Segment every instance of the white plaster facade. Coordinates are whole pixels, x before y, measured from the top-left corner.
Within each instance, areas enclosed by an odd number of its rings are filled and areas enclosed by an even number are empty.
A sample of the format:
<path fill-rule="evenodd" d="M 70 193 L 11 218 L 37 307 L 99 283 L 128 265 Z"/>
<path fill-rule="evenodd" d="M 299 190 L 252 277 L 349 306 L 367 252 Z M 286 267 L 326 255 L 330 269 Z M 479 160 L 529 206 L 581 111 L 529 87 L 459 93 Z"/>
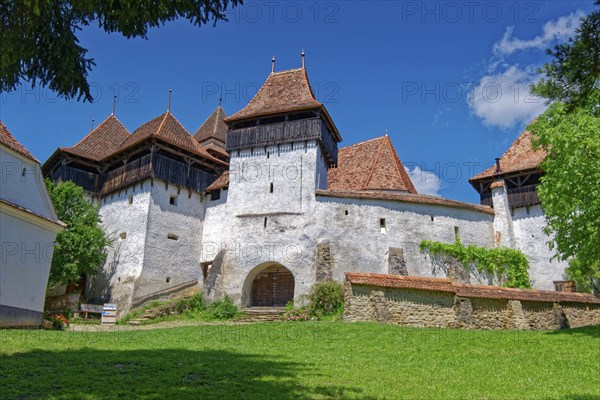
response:
<path fill-rule="evenodd" d="M 0 144 L 0 166 L 2 171 L 0 189 L 0 242 L 1 246 L 0 273 L 0 326 L 39 326 L 41 322 L 46 290 L 56 234 L 64 229 L 63 224 L 58 221 L 46 189 L 38 162 Z"/>

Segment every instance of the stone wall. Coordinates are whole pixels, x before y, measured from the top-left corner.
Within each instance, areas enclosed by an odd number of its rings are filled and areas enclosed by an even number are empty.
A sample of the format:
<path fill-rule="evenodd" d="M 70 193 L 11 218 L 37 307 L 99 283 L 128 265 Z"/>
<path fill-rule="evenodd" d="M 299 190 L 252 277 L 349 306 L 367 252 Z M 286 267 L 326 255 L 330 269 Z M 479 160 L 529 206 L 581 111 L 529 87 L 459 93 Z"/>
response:
<path fill-rule="evenodd" d="M 346 321 L 376 321 L 414 327 L 435 327 L 477 329 L 522 329 L 526 330 L 571 328 L 600 324 L 600 299 L 590 295 L 533 290 L 497 288 L 453 283 L 446 279 L 409 277 L 377 274 L 348 273 L 345 285 L 345 310 L 343 318 Z"/>

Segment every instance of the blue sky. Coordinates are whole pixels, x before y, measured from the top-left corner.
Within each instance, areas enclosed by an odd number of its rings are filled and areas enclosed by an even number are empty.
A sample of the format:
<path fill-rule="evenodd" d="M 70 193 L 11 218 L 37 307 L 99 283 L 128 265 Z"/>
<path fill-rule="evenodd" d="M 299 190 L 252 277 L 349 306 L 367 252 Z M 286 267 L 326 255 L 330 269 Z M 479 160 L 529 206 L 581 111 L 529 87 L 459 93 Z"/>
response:
<path fill-rule="evenodd" d="M 527 86 L 539 78 L 535 69 L 548 60 L 544 49 L 573 34 L 579 17 L 593 10 L 593 1 L 456 1 L 388 1 L 382 2 L 336 1 L 246 1 L 245 5 L 228 12 L 229 22 L 198 28 L 181 19 L 151 31 L 147 40 L 124 38 L 89 26 L 80 35 L 81 42 L 98 64 L 89 76 L 95 101 L 91 103 L 63 100 L 47 89 L 24 84 L 14 93 L 2 93 L 0 100 L 1 119 L 13 134 L 43 163 L 58 146 L 71 146 L 89 132 L 93 116 L 96 126 L 110 114 L 114 92 L 118 94 L 116 115 L 130 131 L 165 111 L 169 87 L 173 89 L 171 111 L 192 134 L 217 106 L 219 97 L 223 97 L 223 108 L 229 116 L 244 107 L 270 73 L 272 55 L 276 56 L 276 70 L 300 67 L 300 50 L 305 49 L 308 74 L 318 99 L 327 107 L 343 137 L 341 147 L 382 135 L 388 130 L 401 159 L 408 168 L 419 191 L 477 203 L 478 196 L 468 183 L 468 178 L 493 163 L 495 157 L 500 156 L 531 119 L 544 110 L 544 101 L 528 96 Z"/>

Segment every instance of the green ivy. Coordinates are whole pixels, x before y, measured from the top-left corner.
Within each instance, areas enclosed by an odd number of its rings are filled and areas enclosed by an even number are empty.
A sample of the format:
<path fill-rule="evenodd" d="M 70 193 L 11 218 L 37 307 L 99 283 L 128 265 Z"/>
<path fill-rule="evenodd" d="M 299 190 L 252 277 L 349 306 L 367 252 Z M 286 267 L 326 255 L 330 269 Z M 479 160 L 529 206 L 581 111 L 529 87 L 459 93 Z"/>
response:
<path fill-rule="evenodd" d="M 479 272 L 493 273 L 504 280 L 503 286 L 513 288 L 531 288 L 528 271 L 529 267 L 529 263 L 525 255 L 521 252 L 517 250 L 505 247 L 491 248 L 480 247 L 473 245 L 464 245 L 458 240 L 452 244 L 424 240 L 419 245 L 421 251 L 434 255 L 447 255 L 455 257 L 466 267 L 473 264 Z"/>

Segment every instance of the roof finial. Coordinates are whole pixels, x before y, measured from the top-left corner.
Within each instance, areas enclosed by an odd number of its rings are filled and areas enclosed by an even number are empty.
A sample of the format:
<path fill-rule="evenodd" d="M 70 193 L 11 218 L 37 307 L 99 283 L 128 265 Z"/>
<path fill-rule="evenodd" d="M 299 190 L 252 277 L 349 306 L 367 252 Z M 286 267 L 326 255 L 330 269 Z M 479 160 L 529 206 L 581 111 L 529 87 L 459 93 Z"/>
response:
<path fill-rule="evenodd" d="M 303 70 L 305 67 L 305 53 L 303 48 L 301 53 L 302 65 Z"/>
<path fill-rule="evenodd" d="M 386 137 L 388 137 L 388 132 L 389 134 L 388 129 L 386 129 L 385 134 Z"/>
<path fill-rule="evenodd" d="M 116 104 L 117 97 L 116 93 L 113 97 L 113 103 L 112 107 L 111 116 L 114 116 Z"/>
<path fill-rule="evenodd" d="M 219 104 L 218 104 L 220 108 L 222 104 L 222 99 L 220 96 L 219 100 Z"/>
<path fill-rule="evenodd" d="M 91 133 L 94 129 L 94 127 L 95 117 L 94 119 L 93 114 L 91 120 L 91 126 L 90 131 Z"/>
<path fill-rule="evenodd" d="M 171 102 L 172 89 L 170 87 L 169 91 L 168 100 L 167 108 L 167 112 L 170 112 Z"/>
<path fill-rule="evenodd" d="M 275 62 L 276 60 L 274 55 L 273 54 L 272 61 L 272 73 L 274 73 L 275 66 Z"/>

